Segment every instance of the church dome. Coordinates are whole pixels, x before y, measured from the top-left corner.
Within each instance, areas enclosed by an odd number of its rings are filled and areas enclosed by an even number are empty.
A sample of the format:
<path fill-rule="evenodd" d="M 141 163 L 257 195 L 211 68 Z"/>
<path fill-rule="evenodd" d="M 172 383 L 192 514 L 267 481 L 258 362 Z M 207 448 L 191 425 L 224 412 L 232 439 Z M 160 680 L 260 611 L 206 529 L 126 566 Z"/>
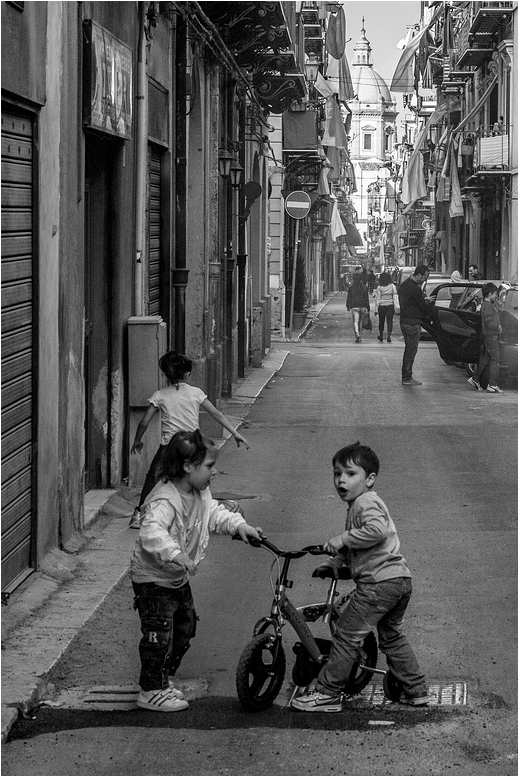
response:
<path fill-rule="evenodd" d="M 351 77 L 354 91 L 359 102 L 367 104 L 376 104 L 381 102 L 392 103 L 393 99 L 386 83 L 382 77 L 373 67 L 371 60 L 371 49 L 369 40 L 365 37 L 364 18 L 361 33 L 361 37 L 358 41 L 354 49 L 355 54 L 351 69 Z"/>

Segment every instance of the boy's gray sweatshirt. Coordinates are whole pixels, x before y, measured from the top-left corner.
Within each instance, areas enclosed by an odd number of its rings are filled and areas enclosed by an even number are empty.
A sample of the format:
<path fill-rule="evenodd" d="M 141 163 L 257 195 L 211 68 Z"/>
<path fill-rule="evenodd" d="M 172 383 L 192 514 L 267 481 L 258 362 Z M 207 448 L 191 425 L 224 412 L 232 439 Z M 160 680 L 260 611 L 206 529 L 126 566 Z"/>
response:
<path fill-rule="evenodd" d="M 375 491 L 367 491 L 359 496 L 349 507 L 346 519 L 346 529 L 342 536 L 346 547 L 335 557 L 351 568 L 352 579 L 356 582 L 375 583 L 398 577 L 412 577 L 405 559 L 400 552 L 400 544 L 394 523 L 384 502 Z"/>

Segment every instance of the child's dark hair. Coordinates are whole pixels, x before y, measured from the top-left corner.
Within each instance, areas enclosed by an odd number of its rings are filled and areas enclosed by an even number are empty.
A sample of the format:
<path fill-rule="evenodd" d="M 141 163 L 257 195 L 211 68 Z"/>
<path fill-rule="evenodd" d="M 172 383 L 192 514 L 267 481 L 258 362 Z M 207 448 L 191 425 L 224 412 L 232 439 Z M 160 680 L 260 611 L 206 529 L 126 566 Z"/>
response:
<path fill-rule="evenodd" d="M 172 480 L 181 479 L 186 474 L 184 468 L 185 464 L 192 464 L 196 466 L 203 462 L 208 451 L 217 449 L 215 443 L 201 434 L 200 430 L 193 431 L 180 431 L 173 435 L 166 448 L 163 459 L 160 475 L 166 482 Z"/>
<path fill-rule="evenodd" d="M 366 471 L 367 475 L 372 474 L 378 475 L 380 463 L 377 455 L 373 450 L 358 441 L 341 449 L 334 455 L 332 465 L 340 464 L 343 468 L 347 466 L 348 462 L 352 462 Z"/>
<path fill-rule="evenodd" d="M 482 288 L 482 294 L 484 298 L 486 298 L 491 294 L 498 291 L 498 288 L 496 284 L 490 282 L 485 284 Z"/>
<path fill-rule="evenodd" d="M 159 361 L 159 367 L 165 375 L 171 385 L 178 384 L 186 375 L 192 371 L 192 361 L 183 355 L 174 351 L 170 351 L 163 355 Z"/>

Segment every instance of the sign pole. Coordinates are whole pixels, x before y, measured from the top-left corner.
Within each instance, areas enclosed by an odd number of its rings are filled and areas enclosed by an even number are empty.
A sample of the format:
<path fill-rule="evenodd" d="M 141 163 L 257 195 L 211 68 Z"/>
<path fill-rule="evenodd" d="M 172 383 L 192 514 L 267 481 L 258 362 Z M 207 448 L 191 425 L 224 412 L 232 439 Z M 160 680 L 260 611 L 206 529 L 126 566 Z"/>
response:
<path fill-rule="evenodd" d="M 299 233 L 299 222 L 308 215 L 311 205 L 311 199 L 307 192 L 297 190 L 290 193 L 285 200 L 285 212 L 292 218 L 296 220 L 295 231 L 294 252 L 292 274 L 292 280 L 289 325 L 289 341 L 292 337 L 295 293 L 296 272 L 297 268 Z"/>
<path fill-rule="evenodd" d="M 289 341 L 292 337 L 293 321 L 294 308 L 296 275 L 298 251 L 299 229 L 300 220 L 296 219 L 295 229 L 294 252 L 292 274 L 292 282 L 291 293 L 290 308 L 289 331 Z"/>

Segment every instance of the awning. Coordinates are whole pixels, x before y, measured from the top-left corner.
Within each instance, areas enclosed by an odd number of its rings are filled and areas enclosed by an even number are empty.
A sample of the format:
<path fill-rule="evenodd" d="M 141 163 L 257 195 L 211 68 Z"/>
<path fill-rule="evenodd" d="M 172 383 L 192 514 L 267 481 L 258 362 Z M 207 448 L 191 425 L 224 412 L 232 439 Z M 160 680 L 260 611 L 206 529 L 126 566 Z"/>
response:
<path fill-rule="evenodd" d="M 338 240 L 342 245 L 351 246 L 362 246 L 363 242 L 360 234 L 358 230 L 355 225 L 350 222 L 341 214 L 341 218 L 346 231 L 346 235 L 340 237 Z"/>

